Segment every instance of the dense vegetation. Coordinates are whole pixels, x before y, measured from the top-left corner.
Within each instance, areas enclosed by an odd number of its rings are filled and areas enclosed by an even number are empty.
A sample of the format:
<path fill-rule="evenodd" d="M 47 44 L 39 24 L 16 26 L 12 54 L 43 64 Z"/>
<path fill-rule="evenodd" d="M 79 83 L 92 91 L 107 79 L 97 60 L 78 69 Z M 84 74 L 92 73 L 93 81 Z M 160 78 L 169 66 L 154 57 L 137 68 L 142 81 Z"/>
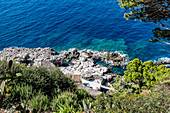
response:
<path fill-rule="evenodd" d="M 28 68 L 23 64 L 16 64 L 11 61 L 10 62 L 4 61 L 0 61 L 0 81 L 1 85 L 0 94 L 0 107 L 6 109 L 13 108 L 13 110 L 24 112 L 29 112 L 29 111 L 37 113 L 37 112 L 54 111 L 52 112 L 70 113 L 91 112 L 101 113 L 124 112 L 155 112 L 168 112 L 170 109 L 169 89 L 170 85 L 170 69 L 165 67 L 164 65 L 156 66 L 152 61 L 148 61 L 143 63 L 138 59 L 134 59 L 127 67 L 127 71 L 124 72 L 124 76 L 117 76 L 114 83 L 112 84 L 115 89 L 110 95 L 104 93 L 95 97 L 90 96 L 85 90 L 81 89 L 77 89 L 76 85 L 69 78 L 65 77 L 61 71 L 58 68 L 49 70 L 45 68 L 37 67 L 38 68 L 32 67 Z"/>

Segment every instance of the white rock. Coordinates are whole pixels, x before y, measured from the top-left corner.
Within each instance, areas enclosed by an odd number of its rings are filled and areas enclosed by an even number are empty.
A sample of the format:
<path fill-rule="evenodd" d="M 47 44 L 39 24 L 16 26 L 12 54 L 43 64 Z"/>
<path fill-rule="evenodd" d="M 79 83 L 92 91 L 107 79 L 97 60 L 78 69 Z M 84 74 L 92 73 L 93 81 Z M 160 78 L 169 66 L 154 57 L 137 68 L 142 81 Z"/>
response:
<path fill-rule="evenodd" d="M 83 57 L 88 58 L 89 57 L 88 53 L 82 52 L 81 54 L 80 52 L 80 57 Z"/>
<path fill-rule="evenodd" d="M 82 62 L 86 62 L 87 60 L 87 58 L 85 57 L 79 57 L 79 60 Z"/>

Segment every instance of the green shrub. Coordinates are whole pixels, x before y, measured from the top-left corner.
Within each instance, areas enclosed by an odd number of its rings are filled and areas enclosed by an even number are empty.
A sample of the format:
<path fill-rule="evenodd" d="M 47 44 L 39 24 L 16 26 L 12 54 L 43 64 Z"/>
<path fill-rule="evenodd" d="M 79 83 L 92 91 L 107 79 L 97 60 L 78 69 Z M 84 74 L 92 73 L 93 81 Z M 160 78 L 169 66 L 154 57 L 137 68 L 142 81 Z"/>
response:
<path fill-rule="evenodd" d="M 36 92 L 33 92 L 33 90 L 32 86 L 31 86 L 24 84 L 15 84 L 12 88 L 12 93 L 9 99 L 10 99 L 11 103 L 13 100 L 13 102 L 17 102 L 18 101 L 26 103 L 25 100 L 30 99 L 28 98 L 32 97 L 32 95 Z"/>
<path fill-rule="evenodd" d="M 79 100 L 86 99 L 84 98 L 90 97 L 90 96 L 87 91 L 83 89 L 78 89 L 77 87 L 76 92 L 77 96 Z"/>
<path fill-rule="evenodd" d="M 32 97 L 33 98 L 29 100 L 28 103 L 29 108 L 31 108 L 33 112 L 36 112 L 47 111 L 45 110 L 49 109 L 49 100 L 47 95 L 44 95 L 40 90 L 37 94 Z"/>
<path fill-rule="evenodd" d="M 137 113 L 135 112 L 142 113 L 152 113 L 150 112 L 157 113 L 163 113 L 168 112 L 169 107 L 170 103 L 169 94 L 168 92 L 152 92 L 152 93 L 145 95 L 137 95 L 135 94 L 123 96 L 114 95 L 113 97 L 110 97 L 106 95 L 102 95 L 98 96 L 94 102 L 92 103 L 94 104 L 93 111 L 99 113 L 110 113 L 114 112 L 116 113 L 120 112 L 131 113 Z"/>
<path fill-rule="evenodd" d="M 152 61 L 148 61 L 143 63 L 138 59 L 133 59 L 135 60 L 131 61 L 127 67 L 127 71 L 124 71 L 124 75 L 125 81 L 131 85 L 135 84 L 139 90 L 139 92 L 140 92 L 142 88 L 149 88 L 153 85 L 161 80 L 165 77 L 169 76 L 170 74 L 170 69 L 166 68 L 164 65 L 156 66 Z"/>
<path fill-rule="evenodd" d="M 13 63 L 13 65 L 11 69 L 11 71 L 13 74 L 20 73 L 23 75 L 21 79 L 18 80 L 18 79 L 12 82 L 14 84 L 16 83 L 23 84 L 25 83 L 32 86 L 34 90 L 36 89 L 37 91 L 41 89 L 41 91 L 50 96 L 55 95 L 59 93 L 61 92 L 59 91 L 64 91 L 66 90 L 75 88 L 74 82 L 69 78 L 65 77 L 63 73 L 57 68 L 56 68 L 52 70 L 48 70 L 47 68 L 43 67 L 32 67 L 28 68 L 24 65 L 26 64 L 17 64 Z M 8 68 L 8 63 L 5 61 L 0 61 L 0 74 L 3 75 L 4 75 Z"/>
<path fill-rule="evenodd" d="M 111 84 L 113 85 L 112 86 L 114 89 L 115 90 L 110 92 L 114 94 L 114 95 L 118 94 L 116 95 L 121 95 L 119 94 L 124 95 L 133 93 L 133 88 L 132 90 L 131 86 L 128 86 L 130 85 L 126 82 L 125 81 L 124 77 L 123 76 L 119 76 L 119 75 L 115 78 L 115 82 Z"/>
<path fill-rule="evenodd" d="M 103 93 L 103 94 L 97 96 L 95 100 L 96 101 L 93 101 L 92 105 L 95 107 L 92 108 L 94 112 L 99 113 L 103 113 L 108 111 L 106 109 L 110 108 L 112 105 L 112 100 L 113 102 L 112 98 L 109 97 L 109 95 Z"/>
<path fill-rule="evenodd" d="M 33 86 L 33 88 L 37 90 L 41 89 L 43 93 L 44 91 L 45 93 L 46 94 L 51 95 L 55 95 L 59 92 L 56 91 L 62 90 L 63 91 L 69 89 L 71 89 L 75 87 L 73 82 L 68 78 L 63 75 L 63 74 L 58 68 L 54 70 L 47 70 L 47 68 L 43 68 L 39 67 L 40 68 L 36 68 L 30 67 L 32 68 L 27 68 L 23 70 L 21 69 L 22 72 L 21 73 L 23 74 L 23 78 L 22 82 L 26 83 Z M 57 92 L 54 92 L 55 91 Z"/>
<path fill-rule="evenodd" d="M 50 106 L 53 112 L 54 111 L 59 111 L 60 107 L 59 106 L 61 105 L 72 106 L 77 108 L 78 106 L 77 102 L 78 100 L 77 95 L 70 92 L 64 92 L 59 95 L 54 97 L 54 98 L 51 103 L 51 106 Z"/>
<path fill-rule="evenodd" d="M 52 70 L 48 70 L 47 68 L 37 67 L 31 67 L 29 68 L 24 65 L 26 64 L 17 64 L 13 63 L 12 67 L 10 67 L 10 71 L 13 75 L 17 75 L 15 74 L 20 73 L 22 74 L 22 77 L 17 79 L 12 80 L 8 80 L 8 84 L 5 85 L 5 91 L 7 91 L 4 98 L 3 99 L 3 107 L 7 107 L 10 108 L 12 104 L 20 103 L 27 104 L 29 99 L 29 106 L 35 110 L 37 110 L 40 108 L 41 102 L 46 103 L 42 109 L 45 111 L 46 106 L 50 106 L 50 102 L 53 98 L 53 97 L 58 95 L 59 93 L 63 91 L 75 89 L 75 86 L 73 81 L 69 78 L 65 77 L 63 73 L 57 68 L 56 68 Z M 6 61 L 0 61 L 0 73 L 1 77 L 6 77 L 6 72 L 8 72 L 9 70 L 8 62 Z M 31 104 L 31 102 L 35 102 L 33 101 L 38 101 L 34 104 Z"/>

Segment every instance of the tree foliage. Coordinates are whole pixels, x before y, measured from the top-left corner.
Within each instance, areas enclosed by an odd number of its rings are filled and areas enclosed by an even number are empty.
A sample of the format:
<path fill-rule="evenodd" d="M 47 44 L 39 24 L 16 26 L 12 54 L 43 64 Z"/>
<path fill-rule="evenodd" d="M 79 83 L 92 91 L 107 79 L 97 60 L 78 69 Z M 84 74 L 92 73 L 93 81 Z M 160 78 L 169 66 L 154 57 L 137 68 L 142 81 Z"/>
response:
<path fill-rule="evenodd" d="M 153 33 L 155 37 L 155 39 L 151 39 L 150 41 L 154 42 L 159 41 L 164 42 L 168 44 L 170 44 L 169 42 L 170 40 L 170 27 L 169 23 L 170 15 L 170 1 L 168 0 L 118 0 L 120 3 L 121 8 L 127 9 L 125 10 L 130 12 L 124 14 L 124 16 L 127 20 L 132 19 L 139 20 L 143 22 L 153 22 L 160 26 L 160 27 L 164 29 L 157 28 L 153 30 Z"/>
<path fill-rule="evenodd" d="M 127 67 L 127 71 L 124 72 L 124 77 L 126 82 L 128 83 L 132 83 L 136 84 L 139 89 L 139 92 L 141 88 L 150 88 L 151 86 L 159 81 L 165 77 L 170 76 L 170 69 L 165 67 L 164 65 L 160 65 L 160 66 L 155 65 L 152 61 L 148 61 L 143 63 L 138 59 L 133 59 L 135 60 L 131 61 Z"/>
<path fill-rule="evenodd" d="M 153 34 L 155 38 L 150 39 L 150 42 L 157 42 L 158 41 L 163 42 L 169 45 L 170 45 L 169 40 L 170 42 L 170 31 L 166 29 L 164 30 L 163 30 L 159 28 L 156 28 L 152 30 Z"/>

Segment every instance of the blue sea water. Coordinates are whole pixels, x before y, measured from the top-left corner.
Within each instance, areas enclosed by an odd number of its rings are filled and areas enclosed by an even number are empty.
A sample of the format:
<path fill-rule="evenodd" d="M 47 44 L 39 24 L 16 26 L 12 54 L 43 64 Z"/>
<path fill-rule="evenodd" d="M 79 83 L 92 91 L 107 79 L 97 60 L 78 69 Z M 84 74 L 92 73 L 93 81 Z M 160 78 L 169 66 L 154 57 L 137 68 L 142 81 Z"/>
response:
<path fill-rule="evenodd" d="M 137 57 L 145 61 L 148 60 L 155 60 L 162 57 L 170 57 L 170 46 L 162 43 L 150 43 L 149 40 L 152 35 L 152 28 L 159 27 L 152 23 L 144 23 L 139 21 L 129 20 L 127 21 L 123 16 L 125 11 L 119 7 L 117 0 L 0 0 L 0 51 L 1 49 L 13 46 L 20 47 L 28 47 L 32 48 L 39 47 L 50 47 L 54 48 L 58 50 L 68 49 L 74 47 L 80 49 L 92 49 L 102 51 L 102 50 L 111 51 L 121 51 L 126 54 L 132 59 Z"/>

